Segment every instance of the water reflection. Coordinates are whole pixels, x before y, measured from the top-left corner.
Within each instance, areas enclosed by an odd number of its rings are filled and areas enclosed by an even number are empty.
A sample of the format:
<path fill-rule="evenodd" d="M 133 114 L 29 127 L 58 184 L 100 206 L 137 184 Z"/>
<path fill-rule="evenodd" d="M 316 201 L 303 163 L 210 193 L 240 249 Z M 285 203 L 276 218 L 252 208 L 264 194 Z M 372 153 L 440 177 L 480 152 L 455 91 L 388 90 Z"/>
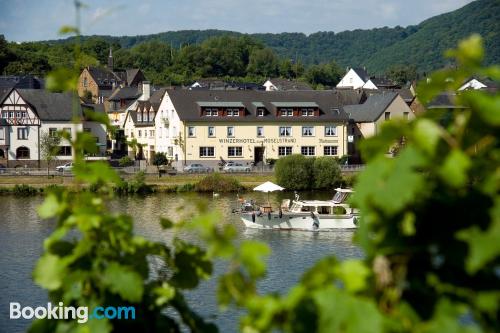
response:
<path fill-rule="evenodd" d="M 168 194 L 162 194 L 145 197 L 121 197 L 110 203 L 110 209 L 131 215 L 135 220 L 135 232 L 152 240 L 169 242 L 173 233 L 160 229 L 159 220 L 161 216 L 175 220 L 180 218 L 187 212 L 192 212 L 199 200 L 207 200 L 210 209 L 222 211 L 221 223 L 229 223 L 234 225 L 238 231 L 238 240 L 255 240 L 267 243 L 273 252 L 267 261 L 268 273 L 265 279 L 260 283 L 259 288 L 261 292 L 285 292 L 289 287 L 298 282 L 303 272 L 324 256 L 333 254 L 340 258 L 361 257 L 362 253 L 351 241 L 353 231 L 314 232 L 310 231 L 289 231 L 246 229 L 237 214 L 232 213 L 232 209 L 236 207 L 236 195 L 223 195 L 214 199 L 211 194 L 184 194 L 180 195 Z M 13 332 L 24 332 L 30 321 L 8 320 L 8 303 L 14 301 L 27 305 L 38 305 L 47 302 L 47 294 L 32 283 L 31 275 L 35 262 L 42 252 L 44 239 L 52 231 L 53 223 L 39 220 L 36 214 L 36 208 L 42 201 L 42 197 L 22 198 L 7 196 L 0 198 L 0 331 Z M 233 309 L 221 314 L 218 313 L 216 302 L 216 280 L 212 279 L 203 283 L 199 289 L 187 294 L 194 308 L 205 316 L 217 316 L 216 321 L 222 332 L 237 330 L 239 313 Z M 300 195 L 305 199 L 329 199 L 333 193 L 304 193 Z M 294 193 L 271 193 L 271 202 L 278 203 L 284 198 L 292 198 Z M 220 275 L 226 270 L 225 262 L 217 262 L 215 266 L 215 275 Z M 263 193 L 253 193 L 246 198 L 251 197 L 257 201 L 267 200 L 267 195 Z M 196 242 L 194 235 L 185 234 L 181 237 Z"/>

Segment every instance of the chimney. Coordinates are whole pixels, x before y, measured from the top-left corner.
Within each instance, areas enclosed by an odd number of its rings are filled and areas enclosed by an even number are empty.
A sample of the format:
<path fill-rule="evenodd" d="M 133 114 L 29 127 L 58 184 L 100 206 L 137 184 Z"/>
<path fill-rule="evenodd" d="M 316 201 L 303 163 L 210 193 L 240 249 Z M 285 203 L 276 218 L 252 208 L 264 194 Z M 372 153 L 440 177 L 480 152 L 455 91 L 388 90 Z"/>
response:
<path fill-rule="evenodd" d="M 113 61 L 112 48 L 110 47 L 108 59 L 108 69 L 111 71 L 113 71 Z"/>
<path fill-rule="evenodd" d="M 139 100 L 144 101 L 149 100 L 150 98 L 151 91 L 150 82 L 148 81 L 143 81 L 142 84 L 142 94 Z"/>

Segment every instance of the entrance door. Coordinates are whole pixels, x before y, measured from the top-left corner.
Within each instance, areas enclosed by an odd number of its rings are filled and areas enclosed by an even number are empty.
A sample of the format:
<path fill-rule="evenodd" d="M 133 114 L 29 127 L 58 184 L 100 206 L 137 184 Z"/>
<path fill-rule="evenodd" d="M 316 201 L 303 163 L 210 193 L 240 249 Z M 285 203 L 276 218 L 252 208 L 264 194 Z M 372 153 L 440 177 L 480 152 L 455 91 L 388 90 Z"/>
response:
<path fill-rule="evenodd" d="M 256 165 L 261 162 L 263 162 L 264 156 L 264 150 L 265 148 L 261 146 L 259 146 L 254 148 L 254 165 Z"/>

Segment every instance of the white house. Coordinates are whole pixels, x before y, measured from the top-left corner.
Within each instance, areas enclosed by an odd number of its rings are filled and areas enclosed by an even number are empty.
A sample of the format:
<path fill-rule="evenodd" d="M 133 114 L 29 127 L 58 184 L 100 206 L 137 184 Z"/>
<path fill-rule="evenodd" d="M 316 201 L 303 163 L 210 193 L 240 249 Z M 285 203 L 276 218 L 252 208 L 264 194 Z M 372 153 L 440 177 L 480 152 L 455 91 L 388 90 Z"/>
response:
<path fill-rule="evenodd" d="M 309 84 L 295 80 L 280 78 L 269 78 L 263 85 L 266 91 L 289 91 L 310 90 L 314 90 Z"/>
<path fill-rule="evenodd" d="M 345 88 L 358 89 L 363 87 L 370 78 L 365 69 L 361 68 L 350 68 L 341 80 L 336 87 L 339 88 Z"/>
<path fill-rule="evenodd" d="M 493 81 L 489 79 L 478 79 L 473 77 L 469 79 L 458 89 L 460 91 L 474 89 L 474 90 L 485 89 L 496 89 L 498 88 L 498 84 Z"/>
<path fill-rule="evenodd" d="M 53 93 L 38 89 L 20 89 L 14 88 L 3 93 L 0 102 L 1 119 L 0 124 L 0 164 L 10 167 L 40 167 L 44 163 L 40 151 L 40 138 L 43 133 L 55 134 L 59 131 L 66 131 L 74 135 L 74 130 L 91 132 L 100 148 L 100 155 L 104 155 L 106 147 L 106 133 L 104 125 L 83 119 L 81 124 L 73 124 L 73 95 L 69 93 Z M 56 158 L 61 165 L 63 161 L 69 161 L 72 157 L 72 146 L 64 139 L 61 143 L 60 152 Z M 82 107 L 79 103 L 76 112 L 78 116 L 82 116 Z"/>

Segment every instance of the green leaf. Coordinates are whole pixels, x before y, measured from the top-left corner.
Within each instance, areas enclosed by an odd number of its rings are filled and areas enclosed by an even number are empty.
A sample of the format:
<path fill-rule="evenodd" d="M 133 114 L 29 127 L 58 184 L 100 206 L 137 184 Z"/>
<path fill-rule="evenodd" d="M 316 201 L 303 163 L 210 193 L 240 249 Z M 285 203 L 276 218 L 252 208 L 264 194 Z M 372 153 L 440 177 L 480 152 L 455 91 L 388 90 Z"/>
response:
<path fill-rule="evenodd" d="M 361 260 L 347 260 L 339 264 L 335 270 L 336 274 L 342 281 L 347 291 L 351 293 L 355 293 L 361 291 L 365 289 L 367 285 L 367 279 L 370 275 L 370 271 Z"/>
<path fill-rule="evenodd" d="M 174 287 L 170 286 L 167 282 L 163 282 L 160 287 L 157 287 L 153 290 L 157 297 L 154 303 L 158 306 L 163 306 L 175 297 L 176 291 Z"/>
<path fill-rule="evenodd" d="M 420 147 L 430 155 L 434 155 L 436 147 L 441 135 L 441 128 L 434 122 L 428 119 L 421 119 L 416 122 L 414 132 L 414 137 L 416 144 Z"/>
<path fill-rule="evenodd" d="M 64 260 L 59 257 L 55 255 L 49 254 L 44 254 L 39 260 L 36 265 L 33 274 L 34 281 L 40 286 L 46 289 L 51 290 L 55 290 L 61 287 L 63 278 L 66 274 L 66 265 Z"/>
<path fill-rule="evenodd" d="M 313 293 L 313 298 L 318 308 L 319 318 L 319 332 L 368 333 L 372 333 L 383 332 L 383 319 L 374 302 L 365 298 L 352 296 L 331 286 L 325 289 L 317 291 Z"/>
<path fill-rule="evenodd" d="M 107 286 L 112 292 L 121 296 L 125 300 L 131 302 L 137 302 L 141 301 L 143 293 L 143 281 L 141 276 L 130 268 L 119 264 L 113 261 L 106 269 L 103 274 L 102 279 L 103 284 Z"/>
<path fill-rule="evenodd" d="M 500 200 L 497 200 L 495 207 L 492 211 L 493 217 L 490 227 L 486 231 L 482 231 L 479 227 L 475 226 L 457 233 L 457 238 L 469 244 L 469 253 L 467 257 L 466 266 L 467 271 L 472 274 L 476 273 L 479 270 L 485 265 L 500 255 Z"/>
<path fill-rule="evenodd" d="M 44 201 L 37 209 L 40 218 L 45 219 L 51 218 L 57 215 L 60 205 L 59 201 L 56 195 L 52 194 L 49 194 Z"/>
<path fill-rule="evenodd" d="M 254 241 L 246 241 L 241 244 L 240 249 L 240 259 L 242 263 L 250 275 L 251 278 L 258 278 L 264 276 L 266 272 L 266 265 L 262 257 L 269 256 L 270 250 L 268 246 L 260 242 Z"/>
<path fill-rule="evenodd" d="M 59 68 L 49 73 L 46 79 L 46 88 L 51 91 L 61 92 L 68 91 L 75 91 L 77 87 L 78 79 L 78 73 L 72 70 L 65 68 Z"/>
<path fill-rule="evenodd" d="M 163 229 L 168 229 L 172 228 L 174 224 L 172 220 L 165 218 L 160 218 L 160 225 L 161 225 Z"/>
<path fill-rule="evenodd" d="M 467 172 L 471 164 L 469 157 L 461 151 L 457 149 L 453 149 L 448 155 L 445 160 L 439 171 L 442 179 L 449 185 L 456 188 L 460 187 L 465 185 L 467 181 Z"/>

